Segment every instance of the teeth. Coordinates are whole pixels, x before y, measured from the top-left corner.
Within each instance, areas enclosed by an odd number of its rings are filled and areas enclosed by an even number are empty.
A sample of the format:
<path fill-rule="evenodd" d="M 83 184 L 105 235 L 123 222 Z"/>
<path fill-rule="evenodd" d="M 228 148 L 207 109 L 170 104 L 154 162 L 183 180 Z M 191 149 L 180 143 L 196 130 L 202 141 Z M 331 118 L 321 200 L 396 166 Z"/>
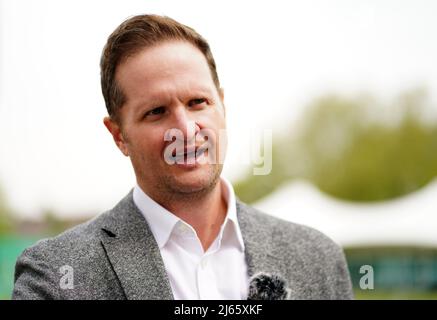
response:
<path fill-rule="evenodd" d="M 205 149 L 203 149 L 199 148 L 197 151 L 197 155 L 198 157 L 202 155 L 205 151 Z"/>
<path fill-rule="evenodd" d="M 184 157 L 191 158 L 196 157 L 196 151 L 191 151 L 193 152 L 177 154 L 175 157 L 177 160 L 182 159 L 186 158 Z M 199 149 L 201 148 L 197 149 L 197 157 L 201 156 L 205 151 L 205 149 Z"/>

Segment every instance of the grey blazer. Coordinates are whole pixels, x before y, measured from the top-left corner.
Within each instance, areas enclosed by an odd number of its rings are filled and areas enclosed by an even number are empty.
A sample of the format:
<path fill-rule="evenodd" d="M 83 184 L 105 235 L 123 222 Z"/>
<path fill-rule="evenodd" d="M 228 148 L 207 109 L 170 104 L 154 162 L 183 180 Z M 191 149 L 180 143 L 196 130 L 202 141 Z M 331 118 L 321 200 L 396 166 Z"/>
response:
<path fill-rule="evenodd" d="M 173 299 L 172 292 L 158 246 L 145 219 L 134 203 L 131 192 L 112 209 L 83 224 L 75 227 L 54 238 L 42 240 L 22 253 L 16 263 L 13 299 Z M 330 239 L 314 229 L 284 221 L 265 214 L 237 200 L 237 214 L 245 246 L 245 254 L 248 267 L 249 276 L 262 272 L 277 274 L 285 278 L 291 290 L 291 299 L 349 299 L 353 298 L 350 278 L 342 250 Z M 69 273 L 67 283 L 65 271 Z"/>

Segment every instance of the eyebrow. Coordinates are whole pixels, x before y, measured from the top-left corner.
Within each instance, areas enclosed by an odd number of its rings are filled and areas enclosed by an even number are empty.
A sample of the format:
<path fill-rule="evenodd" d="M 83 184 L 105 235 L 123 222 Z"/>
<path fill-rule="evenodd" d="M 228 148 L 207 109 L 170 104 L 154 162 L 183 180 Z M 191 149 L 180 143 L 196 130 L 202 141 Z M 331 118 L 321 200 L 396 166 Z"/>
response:
<path fill-rule="evenodd" d="M 162 94 L 157 93 L 146 99 L 140 99 L 134 106 L 135 109 L 139 109 L 138 112 L 140 113 L 144 111 L 144 109 L 155 108 L 153 107 L 158 107 L 166 103 L 162 103 L 162 101 L 166 98 L 162 99 Z M 182 94 L 185 96 L 189 96 L 201 94 L 205 95 L 211 98 L 215 95 L 213 93 L 209 88 L 205 87 L 197 87 L 195 88 L 191 88 L 187 90 Z"/>

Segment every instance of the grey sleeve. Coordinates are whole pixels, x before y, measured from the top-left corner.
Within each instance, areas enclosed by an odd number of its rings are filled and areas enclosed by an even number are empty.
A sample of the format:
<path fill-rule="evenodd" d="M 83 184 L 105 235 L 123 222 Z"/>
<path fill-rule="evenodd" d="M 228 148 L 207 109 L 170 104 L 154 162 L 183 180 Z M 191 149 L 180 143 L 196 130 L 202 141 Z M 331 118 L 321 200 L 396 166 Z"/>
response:
<path fill-rule="evenodd" d="M 43 256 L 36 247 L 31 247 L 33 248 L 26 249 L 17 260 L 15 268 L 15 280 L 14 289 L 12 295 L 12 299 L 17 300 L 46 300 L 61 299 L 59 287 L 59 276 L 53 272 L 53 268 L 48 262 L 44 260 Z"/>
<path fill-rule="evenodd" d="M 333 274 L 335 274 L 334 286 L 335 286 L 335 299 L 340 300 L 350 300 L 355 298 L 353 292 L 351 279 L 348 268 L 344 253 L 341 247 L 337 246 L 336 254 L 336 258 L 334 266 L 335 270 L 333 270 Z"/>

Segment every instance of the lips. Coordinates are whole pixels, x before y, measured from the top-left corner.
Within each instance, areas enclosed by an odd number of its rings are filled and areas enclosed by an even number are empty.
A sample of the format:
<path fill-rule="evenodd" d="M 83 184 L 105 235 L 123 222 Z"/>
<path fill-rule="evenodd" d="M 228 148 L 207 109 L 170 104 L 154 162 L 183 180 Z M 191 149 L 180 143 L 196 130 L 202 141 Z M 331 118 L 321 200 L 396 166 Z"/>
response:
<path fill-rule="evenodd" d="M 204 147 L 196 147 L 193 151 L 192 148 L 185 148 L 183 153 L 176 153 L 176 150 L 173 154 L 174 157 L 177 162 L 184 161 L 187 159 L 199 157 L 206 151 L 206 148 Z"/>

